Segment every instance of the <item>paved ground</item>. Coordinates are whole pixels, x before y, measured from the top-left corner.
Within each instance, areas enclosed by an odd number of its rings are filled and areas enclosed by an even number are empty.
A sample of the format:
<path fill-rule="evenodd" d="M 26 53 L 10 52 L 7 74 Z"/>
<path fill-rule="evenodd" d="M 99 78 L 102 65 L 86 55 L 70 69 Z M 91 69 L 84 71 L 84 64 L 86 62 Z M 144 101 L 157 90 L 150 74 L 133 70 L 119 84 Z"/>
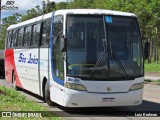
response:
<path fill-rule="evenodd" d="M 160 77 L 150 76 L 145 76 L 145 79 L 150 80 L 156 81 L 154 80 L 160 80 Z"/>
<path fill-rule="evenodd" d="M 113 113 L 119 114 L 124 113 L 123 111 L 127 112 L 130 111 L 132 112 L 137 111 L 155 111 L 160 114 L 160 93 L 159 95 L 160 90 L 160 86 L 146 84 L 144 88 L 143 104 L 139 106 L 133 107 L 120 107 L 96 108 L 90 108 L 72 109 L 72 111 L 71 111 L 62 107 L 58 105 L 51 106 L 51 107 L 46 104 L 42 99 L 36 95 L 24 90 L 19 91 L 20 93 L 25 95 L 26 96 L 30 99 L 35 101 L 40 104 L 49 108 L 49 110 L 53 111 L 59 116 L 65 117 L 70 119 L 79 120 L 106 120 L 104 119 L 111 120 L 131 120 L 136 119 L 141 120 L 145 119 L 150 120 L 150 119 L 159 120 L 160 118 L 156 117 L 119 117 L 110 117 L 114 114 Z M 11 87 L 12 85 L 7 83 L 4 79 L 1 79 L 0 81 L 0 85 L 5 85 L 3 86 Z"/>
<path fill-rule="evenodd" d="M 156 77 L 160 77 L 160 72 L 145 72 L 145 76 L 151 76 Z"/>
<path fill-rule="evenodd" d="M 145 72 L 145 79 L 154 80 L 160 80 L 160 72 Z"/>

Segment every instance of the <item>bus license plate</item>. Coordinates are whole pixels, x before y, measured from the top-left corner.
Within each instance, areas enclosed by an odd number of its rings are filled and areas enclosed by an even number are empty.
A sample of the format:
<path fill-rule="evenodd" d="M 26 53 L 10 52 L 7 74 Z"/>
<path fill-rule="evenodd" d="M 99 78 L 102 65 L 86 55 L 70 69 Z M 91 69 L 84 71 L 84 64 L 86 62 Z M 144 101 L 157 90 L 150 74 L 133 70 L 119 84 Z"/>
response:
<path fill-rule="evenodd" d="M 115 102 L 115 98 L 102 98 L 102 102 Z"/>

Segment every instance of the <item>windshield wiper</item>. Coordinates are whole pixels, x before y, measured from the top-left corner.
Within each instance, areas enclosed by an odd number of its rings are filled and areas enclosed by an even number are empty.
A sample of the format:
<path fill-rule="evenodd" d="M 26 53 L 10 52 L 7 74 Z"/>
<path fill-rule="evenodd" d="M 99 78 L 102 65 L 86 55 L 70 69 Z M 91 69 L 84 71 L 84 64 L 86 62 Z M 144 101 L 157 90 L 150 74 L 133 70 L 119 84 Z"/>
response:
<path fill-rule="evenodd" d="M 106 41 L 107 43 L 106 39 L 102 39 L 103 45 L 103 50 L 102 50 L 100 55 L 92 71 L 90 75 L 91 79 L 93 77 L 94 73 L 97 69 L 97 68 L 99 65 L 103 57 L 104 57 L 105 61 L 104 59 L 105 63 L 106 61 L 105 57 L 106 49 L 105 45 L 106 47 Z"/>
<path fill-rule="evenodd" d="M 125 78 L 126 78 L 127 81 L 128 79 L 128 75 L 123 65 L 117 55 L 115 51 L 114 52 L 111 46 L 111 41 L 110 44 L 110 54 L 113 61 L 113 57 L 115 58 L 121 69 Z M 114 56 L 112 56 L 112 55 L 113 55 Z"/>

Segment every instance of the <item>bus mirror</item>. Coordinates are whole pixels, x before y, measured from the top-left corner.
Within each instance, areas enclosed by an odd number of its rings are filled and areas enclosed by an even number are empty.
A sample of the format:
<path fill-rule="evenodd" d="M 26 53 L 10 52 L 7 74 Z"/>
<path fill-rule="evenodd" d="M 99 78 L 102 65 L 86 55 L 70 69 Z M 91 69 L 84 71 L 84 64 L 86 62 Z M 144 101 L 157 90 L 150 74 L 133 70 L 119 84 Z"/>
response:
<path fill-rule="evenodd" d="M 65 52 L 66 50 L 65 40 L 64 37 L 61 37 L 60 40 L 60 48 L 61 52 Z"/>
<path fill-rule="evenodd" d="M 150 48 L 150 44 L 151 43 L 147 42 L 145 44 L 144 50 L 144 54 L 145 60 L 149 58 Z"/>

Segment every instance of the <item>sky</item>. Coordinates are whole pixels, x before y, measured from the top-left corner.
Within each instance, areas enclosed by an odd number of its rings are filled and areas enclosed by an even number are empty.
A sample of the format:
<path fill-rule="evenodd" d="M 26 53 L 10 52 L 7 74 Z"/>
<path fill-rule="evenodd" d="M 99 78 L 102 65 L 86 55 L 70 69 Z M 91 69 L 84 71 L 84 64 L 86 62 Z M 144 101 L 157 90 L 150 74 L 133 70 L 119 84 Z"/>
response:
<path fill-rule="evenodd" d="M 25 14 L 27 10 L 31 9 L 32 8 L 33 8 L 38 5 L 41 6 L 41 4 L 43 0 L 0 0 L 2 1 L 2 5 L 1 3 L 2 7 L 4 5 L 6 5 L 7 1 L 15 1 L 14 4 L 15 7 L 18 7 L 18 10 L 2 10 L 1 13 L 1 18 L 2 18 L 15 14 L 13 13 Z M 58 2 L 67 1 L 65 0 L 50 0 L 51 2 L 54 1 L 57 3 Z M 44 0 L 46 1 L 48 0 Z M 9 6 L 8 4 L 7 6 Z"/>

